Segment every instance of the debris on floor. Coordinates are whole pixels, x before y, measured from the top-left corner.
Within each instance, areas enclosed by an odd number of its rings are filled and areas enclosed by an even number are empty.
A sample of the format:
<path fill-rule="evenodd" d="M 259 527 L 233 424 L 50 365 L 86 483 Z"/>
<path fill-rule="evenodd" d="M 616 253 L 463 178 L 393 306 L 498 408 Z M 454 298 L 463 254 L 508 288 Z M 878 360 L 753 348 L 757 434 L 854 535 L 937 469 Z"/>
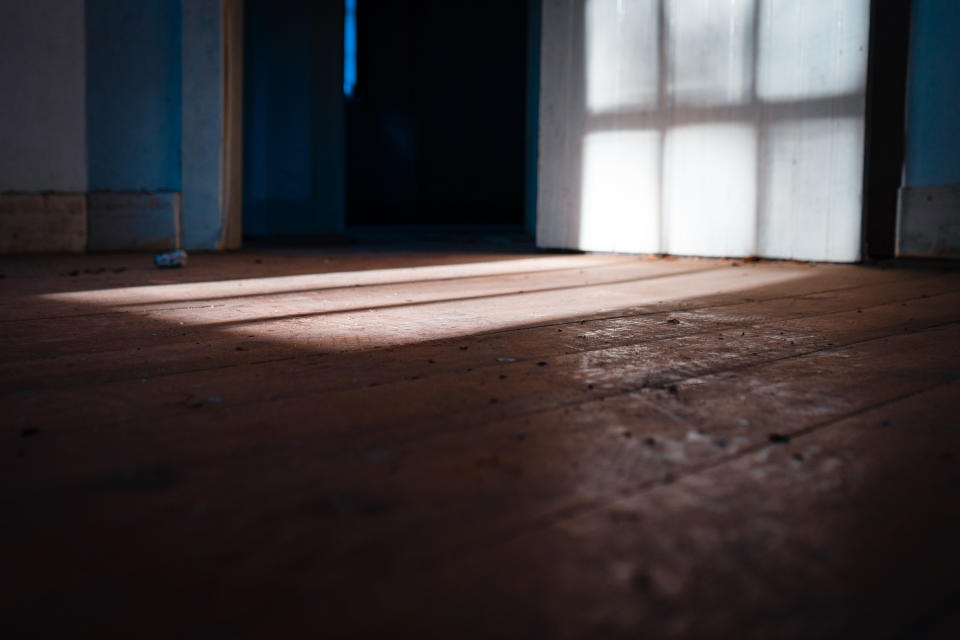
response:
<path fill-rule="evenodd" d="M 213 404 L 222 404 L 225 400 L 221 397 L 209 397 L 197 399 L 192 396 L 183 402 L 184 405 L 190 408 L 201 408 Z"/>
<path fill-rule="evenodd" d="M 169 252 L 157 254 L 154 259 L 155 266 L 158 268 L 178 268 L 186 266 L 188 258 L 188 256 L 186 252 L 182 250 L 177 250 Z"/>

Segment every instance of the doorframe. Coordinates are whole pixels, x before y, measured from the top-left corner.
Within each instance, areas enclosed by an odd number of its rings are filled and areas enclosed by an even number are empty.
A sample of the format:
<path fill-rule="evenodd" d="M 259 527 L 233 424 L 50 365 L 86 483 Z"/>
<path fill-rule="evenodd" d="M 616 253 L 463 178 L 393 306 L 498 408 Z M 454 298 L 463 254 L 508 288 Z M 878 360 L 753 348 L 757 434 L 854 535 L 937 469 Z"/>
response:
<path fill-rule="evenodd" d="M 862 257 L 864 261 L 892 258 L 895 254 L 899 191 L 902 181 L 906 139 L 906 112 L 909 45 L 912 16 L 912 0 L 889 2 L 885 0 L 872 0 L 870 7 L 864 141 L 864 169 L 862 193 Z"/>
<path fill-rule="evenodd" d="M 239 249 L 242 244 L 243 200 L 243 104 L 244 52 L 244 11 L 243 0 L 222 0 L 222 56 L 223 61 L 221 90 L 223 103 L 221 159 L 221 249 Z"/>
<path fill-rule="evenodd" d="M 525 175 L 524 230 L 532 236 L 536 235 L 538 201 L 539 163 L 539 119 L 540 97 L 542 0 L 527 0 L 527 52 L 525 138 Z"/>

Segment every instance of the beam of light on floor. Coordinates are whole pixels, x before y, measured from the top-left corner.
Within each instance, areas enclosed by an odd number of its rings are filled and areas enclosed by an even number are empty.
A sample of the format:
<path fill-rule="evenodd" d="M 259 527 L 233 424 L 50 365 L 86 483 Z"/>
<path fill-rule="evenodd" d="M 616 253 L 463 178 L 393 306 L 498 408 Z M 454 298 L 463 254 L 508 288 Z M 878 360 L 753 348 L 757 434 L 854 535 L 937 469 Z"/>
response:
<path fill-rule="evenodd" d="M 99 289 L 43 294 L 41 299 L 63 303 L 76 302 L 116 307 L 226 298 L 239 296 L 270 295 L 349 287 L 361 287 L 415 283 L 518 274 L 534 274 L 546 271 L 581 268 L 621 263 L 624 258 L 602 255 L 586 256 L 550 256 L 446 265 L 437 265 L 383 269 L 333 271 L 322 273 L 265 277 Z"/>
<path fill-rule="evenodd" d="M 90 311 L 131 313 L 176 327 L 217 337 L 226 334 L 300 346 L 316 351 L 339 351 L 400 345 L 559 322 L 572 317 L 609 316 L 625 310 L 655 313 L 670 304 L 707 298 L 719 294 L 770 286 L 809 277 L 809 268 L 784 263 L 767 269 L 730 269 L 728 263 L 701 260 L 669 261 L 607 256 L 564 256 L 527 260 L 528 273 L 495 273 L 508 265 L 483 263 L 450 267 L 428 267 L 173 285 L 42 295 L 44 301 L 69 302 Z M 302 286 L 309 277 L 315 285 L 339 282 L 340 287 L 289 292 L 290 285 Z M 132 308 L 130 294 L 155 304 Z M 545 265 L 581 266 L 585 269 L 542 270 Z M 191 304 L 170 305 L 171 292 L 179 299 L 192 298 Z M 206 301 L 199 299 L 196 289 L 218 295 Z M 238 294 L 240 290 L 260 292 L 254 299 Z M 369 286 L 348 286 L 366 279 Z"/>

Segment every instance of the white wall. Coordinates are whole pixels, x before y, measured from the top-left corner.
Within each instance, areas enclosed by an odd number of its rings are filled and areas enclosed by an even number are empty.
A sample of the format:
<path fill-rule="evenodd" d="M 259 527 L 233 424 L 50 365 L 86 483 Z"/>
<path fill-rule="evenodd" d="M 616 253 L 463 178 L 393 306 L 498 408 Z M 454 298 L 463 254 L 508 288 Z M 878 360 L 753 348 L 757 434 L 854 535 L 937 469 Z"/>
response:
<path fill-rule="evenodd" d="M 601 251 L 719 256 L 758 255 L 779 258 L 850 261 L 859 259 L 863 152 L 863 131 L 869 0 L 571 0 L 544 0 L 542 31 L 538 245 Z"/>
<path fill-rule="evenodd" d="M 85 29 L 83 0 L 1 0 L 0 5 L 0 192 L 7 191 L 86 191 L 87 183 L 85 85 Z"/>

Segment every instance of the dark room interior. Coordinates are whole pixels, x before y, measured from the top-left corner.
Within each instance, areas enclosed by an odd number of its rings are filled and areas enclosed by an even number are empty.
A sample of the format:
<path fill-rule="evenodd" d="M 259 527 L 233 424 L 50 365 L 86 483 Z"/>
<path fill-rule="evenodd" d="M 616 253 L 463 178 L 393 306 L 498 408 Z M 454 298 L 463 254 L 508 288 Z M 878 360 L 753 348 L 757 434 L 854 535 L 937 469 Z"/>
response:
<path fill-rule="evenodd" d="M 0 0 L 0 638 L 828 638 L 951 639 L 960 637 L 960 340 L 960 4 L 953 0 L 506 0 Z"/>

